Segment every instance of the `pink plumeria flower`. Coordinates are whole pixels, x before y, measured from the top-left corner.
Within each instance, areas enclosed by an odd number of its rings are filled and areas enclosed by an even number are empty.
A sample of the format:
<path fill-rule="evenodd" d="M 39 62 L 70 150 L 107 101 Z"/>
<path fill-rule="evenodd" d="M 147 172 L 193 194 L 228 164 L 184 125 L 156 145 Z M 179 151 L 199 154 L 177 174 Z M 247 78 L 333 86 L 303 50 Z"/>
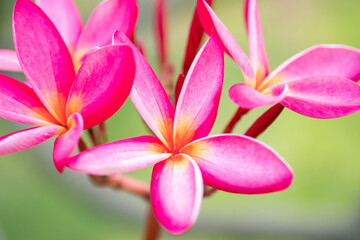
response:
<path fill-rule="evenodd" d="M 198 216 L 203 194 L 203 183 L 224 191 L 235 193 L 256 194 L 273 192 L 282 190 L 288 187 L 292 180 L 292 171 L 279 155 L 266 145 L 252 138 L 240 135 L 230 134 L 221 134 L 207 137 L 215 121 L 217 113 L 223 81 L 224 62 L 224 55 L 222 47 L 215 37 L 211 37 L 199 52 L 190 68 L 175 110 L 160 82 L 145 59 L 129 40 L 123 34 L 116 32 L 114 36 L 115 44 L 130 44 L 135 52 L 136 72 L 134 85 L 130 96 L 135 106 L 146 123 L 156 136 L 144 136 L 108 143 L 82 152 L 69 160 L 67 166 L 73 170 L 98 175 L 107 175 L 137 170 L 154 165 L 151 183 L 151 201 L 155 215 L 160 224 L 172 234 L 181 234 L 194 224 Z"/>
<path fill-rule="evenodd" d="M 118 110 L 126 99 L 130 92 L 135 74 L 135 66 L 133 54 L 131 48 L 127 46 L 108 46 L 93 52 L 87 57 L 76 75 L 69 51 L 55 27 L 45 14 L 36 4 L 29 0 L 18 0 L 15 5 L 13 19 L 13 29 L 15 49 L 21 65 L 30 86 L 7 76 L 0 74 L 0 117 L 9 120 L 35 126 L 35 127 L 4 136 L 0 138 L 0 155 L 8 154 L 27 149 L 36 145 L 54 136 L 59 135 L 55 142 L 53 157 L 56 168 L 61 172 L 68 156 L 72 153 L 76 146 L 83 130 L 94 126 L 106 120 Z"/>
<path fill-rule="evenodd" d="M 123 32 L 130 38 L 133 36 L 136 24 L 138 13 L 138 8 L 136 0 L 105 0 L 100 3 L 93 12 L 84 27 L 82 21 L 81 17 L 73 0 L 35 0 L 35 3 L 45 12 L 55 25 L 69 50 L 76 70 L 80 68 L 81 64 L 88 53 L 99 47 L 111 45 L 113 32 L 117 29 Z M 10 50 L 4 50 L 0 49 L 0 70 L 11 71 L 22 71 L 19 61 L 14 51 Z"/>
<path fill-rule="evenodd" d="M 269 74 L 269 68 L 262 35 L 256 0 L 245 0 L 245 15 L 249 41 L 250 60 L 241 49 L 229 31 L 219 19 L 204 0 L 197 0 L 197 7 L 199 16 L 205 30 L 209 35 L 213 30 L 217 33 L 226 51 L 235 61 L 239 66 L 244 74 L 245 82 L 234 85 L 229 92 L 230 98 L 238 105 L 243 108 L 248 109 L 279 103 L 290 109 L 303 115 L 318 118 L 331 118 L 343 116 L 360 110 L 360 86 L 354 82 L 360 79 L 360 50 L 341 45 L 321 45 L 310 48 L 292 57 Z"/>

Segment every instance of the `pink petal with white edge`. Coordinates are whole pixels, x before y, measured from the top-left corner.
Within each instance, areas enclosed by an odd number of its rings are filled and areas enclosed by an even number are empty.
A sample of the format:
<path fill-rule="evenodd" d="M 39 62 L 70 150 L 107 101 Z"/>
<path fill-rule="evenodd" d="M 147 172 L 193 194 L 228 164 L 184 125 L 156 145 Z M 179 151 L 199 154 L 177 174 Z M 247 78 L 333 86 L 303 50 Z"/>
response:
<path fill-rule="evenodd" d="M 13 19 L 13 31 L 15 47 L 23 70 L 29 82 L 44 105 L 55 118 L 63 124 L 66 124 L 65 111 L 66 101 L 75 75 L 72 60 L 68 50 L 60 35 L 51 21 L 41 9 L 36 4 L 29 0 L 18 0 L 15 5 Z"/>
<path fill-rule="evenodd" d="M 0 70 L 3 71 L 7 71 L 22 72 L 19 61 L 17 57 L 16 52 L 12 50 L 0 49 Z"/>
<path fill-rule="evenodd" d="M 155 165 L 152 176 L 151 185 L 151 201 L 155 215 L 159 223 L 168 231 L 173 234 L 182 234 L 195 223 L 199 213 L 201 205 L 203 193 L 203 183 L 200 171 L 194 160 L 187 156 L 182 154 L 177 156 L 174 158 L 170 158 Z"/>
<path fill-rule="evenodd" d="M 239 66 L 243 73 L 246 77 L 246 80 L 255 85 L 255 79 L 254 70 L 251 63 L 249 59 L 240 47 L 230 32 L 215 14 L 211 8 L 206 2 L 205 0 L 197 0 L 197 9 L 200 20 L 204 28 L 208 35 L 211 35 L 213 30 L 217 33 L 224 47 L 226 52 L 230 55 Z"/>
<path fill-rule="evenodd" d="M 212 35 L 210 39 L 206 42 L 195 58 L 190 68 L 183 85 L 178 101 L 175 114 L 174 127 L 174 144 L 176 145 L 176 149 L 179 149 L 188 143 L 194 140 L 208 135 L 215 121 L 219 104 L 223 81 L 224 73 L 224 56 L 221 44 L 217 39 L 216 35 Z"/>
<path fill-rule="evenodd" d="M 67 162 L 70 156 L 77 146 L 81 136 L 83 129 L 83 119 L 79 113 L 73 113 L 68 119 L 68 125 L 69 129 L 64 133 L 58 137 L 55 141 L 54 145 L 53 158 L 56 169 L 62 174 L 63 169 Z"/>
<path fill-rule="evenodd" d="M 334 118 L 344 116 L 360 110 L 360 85 L 350 80 L 343 77 L 329 76 L 317 76 L 288 82 L 289 90 L 287 95 L 281 103 L 281 104 L 290 109 L 303 115 L 316 118 Z"/>
<path fill-rule="evenodd" d="M 121 140 L 101 145 L 84 151 L 73 157 L 68 162 L 66 166 L 73 170 L 89 174 L 100 175 L 108 175 L 137 170 L 148 167 L 168 158 L 171 154 L 167 152 L 166 148 L 164 146 L 156 137 L 150 136 L 143 136 L 139 137 Z"/>
<path fill-rule="evenodd" d="M 136 108 L 148 126 L 167 147 L 172 147 L 173 122 L 175 110 L 159 80 L 155 74 L 147 61 L 143 56 L 123 33 L 116 31 L 114 34 L 114 44 L 125 44 L 129 46 L 133 49 L 136 66 L 136 70 L 134 84 L 131 92 L 130 97 Z"/>
<path fill-rule="evenodd" d="M 55 125 L 49 125 L 51 126 L 46 126 L 33 128 L 20 131 L 1 137 L 0 138 L 0 155 L 4 155 L 13 153 L 28 149 L 41 143 L 60 133 L 65 130 L 63 127 Z"/>
<path fill-rule="evenodd" d="M 357 82 L 360 78 L 360 50 L 343 45 L 319 45 L 310 48 L 299 53 L 287 60 L 271 73 L 263 84 L 263 85 L 270 86 L 280 82 L 284 82 L 289 81 L 318 76 L 338 76 L 347 78 Z"/>
<path fill-rule="evenodd" d="M 82 29 L 82 20 L 78 10 L 73 0 L 36 0 L 37 5 L 44 11 L 54 24 L 64 40 L 66 44 L 71 52 L 73 51 L 76 45 L 77 41 Z"/>
<path fill-rule="evenodd" d="M 257 0 L 246 0 L 245 5 L 245 15 L 246 25 L 248 33 L 249 45 L 249 53 L 251 61 L 252 62 L 257 76 L 255 78 L 261 81 L 268 75 L 269 71 L 269 66 L 264 44 L 263 35 L 261 27 L 257 4 Z"/>
<path fill-rule="evenodd" d="M 204 31 L 199 18 L 197 11 L 197 9 L 195 9 L 194 13 L 190 27 L 189 34 L 187 42 L 185 55 L 184 58 L 182 71 L 185 75 L 189 69 L 191 64 L 196 56 L 201 44 L 202 39 L 204 34 Z M 213 0 L 206 0 L 209 5 L 211 6 Z"/>
<path fill-rule="evenodd" d="M 272 90 L 266 89 L 267 93 L 265 94 L 262 93 L 245 84 L 239 83 L 241 84 L 236 84 L 231 87 L 229 91 L 229 95 L 231 100 L 239 106 L 246 109 L 251 109 L 271 105 L 279 102 L 283 100 L 286 95 L 288 90 L 288 87 L 285 83 Z"/>
<path fill-rule="evenodd" d="M 134 32 L 137 20 L 138 12 L 138 8 L 136 0 L 107 0 L 100 3 L 93 12 L 86 24 L 80 36 L 78 41 L 77 50 L 83 54 L 93 47 L 100 47 L 112 44 L 112 35 L 115 30 L 118 30 L 122 32 L 130 38 L 132 37 Z"/>
<path fill-rule="evenodd" d="M 230 134 L 220 134 L 200 139 L 187 145 L 182 151 L 192 157 L 200 167 L 205 184 L 221 190 L 234 193 L 253 194 L 267 193 L 279 191 L 285 189 L 291 184 L 292 178 L 292 172 L 290 168 L 278 154 L 268 146 L 255 139 L 245 136 Z"/>
<path fill-rule="evenodd" d="M 133 54 L 130 47 L 122 45 L 116 46 L 108 46 L 95 51 L 86 58 L 75 78 L 73 86 L 70 93 L 67 105 L 67 116 L 77 112 L 81 114 L 84 120 L 84 129 L 92 127 L 106 120 L 114 114 L 123 104 L 129 95 L 133 84 L 135 72 L 135 64 Z"/>
<path fill-rule="evenodd" d="M 0 117 L 9 120 L 31 125 L 40 126 L 55 124 L 58 122 L 51 116 L 47 110 L 40 101 L 34 92 L 30 87 L 23 83 L 0 73 Z"/>

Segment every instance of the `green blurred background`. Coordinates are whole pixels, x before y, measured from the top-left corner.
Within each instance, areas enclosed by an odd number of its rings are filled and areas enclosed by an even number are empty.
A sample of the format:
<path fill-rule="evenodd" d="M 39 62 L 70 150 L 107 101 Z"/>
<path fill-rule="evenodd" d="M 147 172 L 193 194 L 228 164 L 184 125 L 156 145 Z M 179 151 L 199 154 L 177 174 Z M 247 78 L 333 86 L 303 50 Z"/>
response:
<path fill-rule="evenodd" d="M 198 221 L 192 229 L 182 236 L 175 237 L 163 232 L 162 239 L 332 239 L 359 239 L 360 233 L 360 136 L 359 113 L 337 119 L 327 120 L 313 119 L 285 110 L 278 119 L 259 139 L 270 145 L 284 157 L 294 170 L 294 181 L 290 188 L 280 193 L 250 196 L 218 192 L 210 198 L 204 200 Z M 143 236 L 144 220 L 147 213 L 147 203 L 129 194 L 93 186 L 85 175 L 67 170 L 63 175 L 58 174 L 52 163 L 52 140 L 32 149 L 0 158 L 0 240 L 86 239 L 91 240 L 139 239 Z M 259 0 L 259 8 L 268 55 L 272 69 L 294 54 L 313 45 L 323 43 L 340 43 L 360 48 L 360 1 L 356 0 Z M 189 25 L 196 0 L 169 0 L 170 10 L 170 36 L 171 58 L 176 67 L 176 73 L 180 70 Z M 146 134 L 146 129 L 131 102 L 127 102 L 108 122 L 110 140 L 114 140 Z M 241 47 L 247 52 L 247 42 L 242 15 L 243 9 L 242 0 L 217 0 L 214 7 L 217 14 L 234 35 Z M 242 81 L 241 71 L 235 64 L 226 56 L 225 82 L 220 109 L 213 133 L 219 133 L 237 108 L 228 98 L 227 91 L 235 83 Z M 152 18 L 153 0 L 139 0 L 140 11 L 137 34 L 144 39 L 148 55 L 153 66 L 156 66 Z M 0 0 L 0 48 L 12 48 L 11 19 L 14 0 Z M 259 109 L 249 113 L 235 129 L 235 133 L 243 133 L 249 126 L 265 109 Z M 100 0 L 76 0 L 85 20 Z M 8 134 L 25 126 L 0 119 L 0 135 Z M 151 168 L 130 174 L 146 181 L 150 180 Z M 22 74 L 5 73 L 23 80 Z"/>

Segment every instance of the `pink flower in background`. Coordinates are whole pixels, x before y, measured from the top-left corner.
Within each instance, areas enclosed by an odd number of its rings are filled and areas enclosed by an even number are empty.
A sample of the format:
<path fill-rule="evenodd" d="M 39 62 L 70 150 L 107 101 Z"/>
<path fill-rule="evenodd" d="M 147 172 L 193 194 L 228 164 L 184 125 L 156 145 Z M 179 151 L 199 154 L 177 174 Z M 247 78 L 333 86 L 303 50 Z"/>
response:
<path fill-rule="evenodd" d="M 289 186 L 292 180 L 292 171 L 279 155 L 270 148 L 257 140 L 245 136 L 232 134 L 222 134 L 207 137 L 215 121 L 219 103 L 223 80 L 224 62 L 223 50 L 216 37 L 212 36 L 199 52 L 190 68 L 181 91 L 176 109 L 172 105 L 160 82 L 145 59 L 130 41 L 123 34 L 116 32 L 114 36 L 115 44 L 130 44 L 135 52 L 136 71 L 134 85 L 130 96 L 135 106 L 146 123 L 156 136 L 144 136 L 108 143 L 82 152 L 69 160 L 67 166 L 71 169 L 89 174 L 102 175 L 107 175 L 137 170 L 154 165 L 151 183 L 151 200 L 156 218 L 163 227 L 173 234 L 181 234 L 194 224 L 198 216 L 202 199 L 204 183 L 215 188 L 228 192 L 250 194 L 266 193 L 283 190 Z"/>
<path fill-rule="evenodd" d="M 136 24 L 138 13 L 138 8 L 136 0 L 105 0 L 98 5 L 91 15 L 84 27 L 78 10 L 73 0 L 34 0 L 37 4 L 49 17 L 56 27 L 64 41 L 72 57 L 75 69 L 78 70 L 86 55 L 93 50 L 100 47 L 111 45 L 111 39 L 113 32 L 117 29 L 124 33 L 130 38 L 133 36 Z M 0 50 L 0 70 L 13 71 L 22 71 L 19 61 L 14 51 L 10 50 Z"/>
<path fill-rule="evenodd" d="M 56 168 L 61 172 L 68 156 L 72 153 L 76 146 L 83 130 L 94 126 L 106 120 L 118 110 L 126 99 L 130 92 L 135 74 L 135 66 L 133 54 L 131 48 L 127 46 L 108 46 L 92 52 L 85 60 L 76 75 L 69 51 L 55 27 L 42 10 L 30 0 L 18 0 L 15 5 L 13 19 L 13 29 L 15 49 L 21 65 L 30 86 L 4 75 L 0 74 L 0 117 L 9 120 L 36 126 L 35 127 L 4 136 L 0 138 L 0 155 L 7 154 L 27 149 L 38 144 L 56 135 L 60 135 L 55 142 L 53 157 Z"/>
<path fill-rule="evenodd" d="M 290 109 L 303 115 L 318 118 L 330 118 L 343 116 L 360 110 L 360 86 L 354 82 L 360 79 L 360 50 L 341 45 L 321 45 L 310 48 L 294 56 L 285 62 L 270 74 L 258 13 L 256 0 L 247 0 L 245 7 L 245 17 L 249 40 L 249 46 L 250 60 L 241 49 L 229 31 L 218 18 L 205 0 L 197 0 L 198 14 L 204 28 L 209 35 L 214 31 L 220 39 L 226 51 L 240 67 L 244 75 L 245 82 L 234 85 L 229 92 L 230 98 L 242 108 L 249 109 L 279 103 Z"/>

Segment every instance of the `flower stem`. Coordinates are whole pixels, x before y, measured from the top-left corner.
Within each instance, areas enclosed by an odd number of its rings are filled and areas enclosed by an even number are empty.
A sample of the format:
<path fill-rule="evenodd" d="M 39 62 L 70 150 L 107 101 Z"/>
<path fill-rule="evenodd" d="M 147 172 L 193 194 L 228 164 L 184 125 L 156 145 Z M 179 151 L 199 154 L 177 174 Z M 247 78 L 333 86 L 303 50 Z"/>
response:
<path fill-rule="evenodd" d="M 268 128 L 277 118 L 281 113 L 284 108 L 284 106 L 280 104 L 276 104 L 265 112 L 264 114 L 260 116 L 246 132 L 245 135 L 255 138 L 256 138 Z"/>
<path fill-rule="evenodd" d="M 97 138 L 94 128 L 89 128 L 88 131 L 89 136 L 91 141 L 94 146 L 97 146 L 98 144 Z"/>
<path fill-rule="evenodd" d="M 217 189 L 209 186 L 203 186 L 205 187 L 204 190 L 203 197 L 206 198 L 204 197 L 209 197 L 217 191 Z"/>
<path fill-rule="evenodd" d="M 149 184 L 140 180 L 136 179 L 132 177 L 121 174 L 117 174 L 119 175 L 99 176 L 93 175 L 89 175 L 89 177 L 94 184 L 94 185 L 103 187 L 110 187 L 114 189 L 121 190 L 128 192 L 141 197 L 146 200 L 149 200 L 150 196 L 150 189 Z M 82 138 L 80 138 L 78 146 L 80 151 L 84 151 L 88 148 L 85 142 Z"/>
<path fill-rule="evenodd" d="M 145 232 L 144 240 L 155 240 L 159 239 L 161 233 L 161 229 L 159 224 L 155 217 L 151 204 L 149 204 L 149 209 Z"/>
<path fill-rule="evenodd" d="M 98 125 L 99 129 L 100 141 L 99 140 L 100 144 L 106 143 L 107 141 L 107 131 L 106 124 L 107 123 L 103 122 Z"/>
<path fill-rule="evenodd" d="M 246 109 L 239 107 L 239 109 L 237 110 L 232 118 L 225 128 L 223 132 L 224 133 L 231 133 L 233 130 L 238 121 L 240 120 L 242 116 L 246 114 L 250 109 Z"/>
<path fill-rule="evenodd" d="M 79 150 L 80 152 L 85 150 L 88 149 L 87 145 L 83 139 L 81 137 L 78 144 Z"/>
<path fill-rule="evenodd" d="M 89 175 L 89 177 L 96 186 L 106 186 L 114 189 L 121 190 L 128 192 L 141 197 L 146 200 L 149 200 L 150 196 L 150 189 L 149 184 L 129 176 L 123 175 L 115 175 L 103 176 Z"/>

